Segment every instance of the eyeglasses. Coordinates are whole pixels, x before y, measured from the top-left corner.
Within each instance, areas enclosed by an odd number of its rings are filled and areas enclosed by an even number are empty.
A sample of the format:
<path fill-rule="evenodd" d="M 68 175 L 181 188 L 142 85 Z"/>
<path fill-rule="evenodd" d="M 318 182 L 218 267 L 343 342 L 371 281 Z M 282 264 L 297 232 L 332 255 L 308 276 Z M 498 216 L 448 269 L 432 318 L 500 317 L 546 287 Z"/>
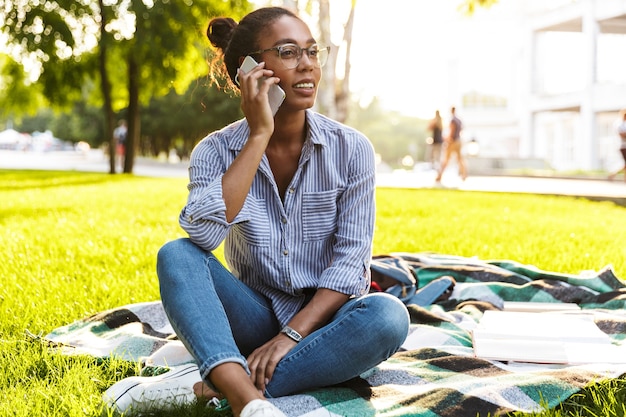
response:
<path fill-rule="evenodd" d="M 308 58 L 316 68 L 322 68 L 326 63 L 328 58 L 330 47 L 321 48 L 316 44 L 315 44 L 307 48 L 298 47 L 300 46 L 293 44 L 285 44 L 266 49 L 253 52 L 249 55 L 255 55 L 270 51 L 276 51 L 278 56 L 286 69 L 292 69 L 297 67 L 302 57 L 304 51 L 306 51 Z"/>

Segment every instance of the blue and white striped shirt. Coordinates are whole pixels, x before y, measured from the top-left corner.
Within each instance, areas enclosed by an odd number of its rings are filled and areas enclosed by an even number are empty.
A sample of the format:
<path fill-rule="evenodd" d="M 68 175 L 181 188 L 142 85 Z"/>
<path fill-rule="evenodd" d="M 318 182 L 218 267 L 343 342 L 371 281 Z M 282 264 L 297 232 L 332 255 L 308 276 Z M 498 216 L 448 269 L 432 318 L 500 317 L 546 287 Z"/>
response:
<path fill-rule="evenodd" d="M 232 222 L 227 222 L 222 194 L 222 176 L 241 150 L 249 135 L 249 126 L 244 118 L 204 138 L 192 152 L 189 170 L 190 176 L 188 200 L 180 215 L 180 224 L 192 241 L 207 251 L 212 251 L 224 241 L 225 257 L 229 268 L 234 275 L 269 298 L 279 322 L 284 326 L 303 307 L 304 289 L 326 288 L 357 297 L 368 292 L 370 282 L 369 267 L 375 217 L 375 161 L 373 147 L 365 136 L 354 130 L 308 109 L 306 115 L 308 131 L 297 170 L 282 201 L 267 158 L 263 157 L 242 209 Z"/>

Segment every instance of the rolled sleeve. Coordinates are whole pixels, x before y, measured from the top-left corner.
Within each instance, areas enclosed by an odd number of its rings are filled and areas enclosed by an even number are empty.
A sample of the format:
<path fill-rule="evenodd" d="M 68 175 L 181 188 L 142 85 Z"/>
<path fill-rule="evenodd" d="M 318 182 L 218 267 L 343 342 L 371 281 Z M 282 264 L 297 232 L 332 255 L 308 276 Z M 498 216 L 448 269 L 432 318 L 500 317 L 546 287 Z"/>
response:
<path fill-rule="evenodd" d="M 193 199 L 189 200 L 187 205 L 182 210 L 179 217 L 179 224 L 188 234 L 190 239 L 199 246 L 208 251 L 212 251 L 220 245 L 226 237 L 232 225 L 248 221 L 252 218 L 252 210 L 251 205 L 246 198 L 242 208 L 236 217 L 231 222 L 227 222 L 225 213 L 226 209 L 222 196 L 221 176 L 216 179 L 207 187 L 200 192 L 196 193 Z"/>
<path fill-rule="evenodd" d="M 191 156 L 189 171 L 190 180 L 188 186 L 189 193 L 187 201 L 179 216 L 179 223 L 182 229 L 186 231 L 192 241 L 205 250 L 213 251 L 224 241 L 232 225 L 247 221 L 251 218 L 251 208 L 247 201 L 232 222 L 228 222 L 226 218 L 226 207 L 223 197 L 222 181 L 224 173 L 234 157 L 224 134 L 217 132 L 203 139 L 194 149 Z"/>

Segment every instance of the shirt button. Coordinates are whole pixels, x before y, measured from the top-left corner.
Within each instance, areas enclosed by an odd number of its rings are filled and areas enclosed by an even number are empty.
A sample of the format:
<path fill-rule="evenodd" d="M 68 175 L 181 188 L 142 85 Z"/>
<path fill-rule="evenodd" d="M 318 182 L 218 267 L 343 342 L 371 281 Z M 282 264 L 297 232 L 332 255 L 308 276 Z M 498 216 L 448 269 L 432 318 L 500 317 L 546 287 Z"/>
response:
<path fill-rule="evenodd" d="M 289 189 L 289 193 L 292 194 L 296 191 L 295 190 L 293 187 Z"/>
<path fill-rule="evenodd" d="M 288 255 L 288 250 L 283 250 L 283 255 L 286 255 L 284 256 Z"/>
<path fill-rule="evenodd" d="M 281 220 L 283 224 L 286 224 L 287 222 L 287 218 L 283 217 Z"/>

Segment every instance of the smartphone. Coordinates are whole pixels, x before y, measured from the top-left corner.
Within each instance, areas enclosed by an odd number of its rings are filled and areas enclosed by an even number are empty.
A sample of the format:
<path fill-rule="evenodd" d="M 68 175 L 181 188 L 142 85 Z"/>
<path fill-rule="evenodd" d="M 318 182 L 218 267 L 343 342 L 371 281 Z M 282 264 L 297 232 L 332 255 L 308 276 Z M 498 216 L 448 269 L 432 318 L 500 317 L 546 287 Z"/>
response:
<path fill-rule="evenodd" d="M 272 110 L 274 116 L 278 110 L 278 109 L 284 100 L 286 95 L 283 89 L 277 84 L 273 84 L 270 88 L 268 93 L 270 106 Z M 246 56 L 241 66 L 242 72 L 247 73 L 259 64 L 250 56 Z M 259 80 L 259 84 L 265 79 L 264 77 Z"/>

